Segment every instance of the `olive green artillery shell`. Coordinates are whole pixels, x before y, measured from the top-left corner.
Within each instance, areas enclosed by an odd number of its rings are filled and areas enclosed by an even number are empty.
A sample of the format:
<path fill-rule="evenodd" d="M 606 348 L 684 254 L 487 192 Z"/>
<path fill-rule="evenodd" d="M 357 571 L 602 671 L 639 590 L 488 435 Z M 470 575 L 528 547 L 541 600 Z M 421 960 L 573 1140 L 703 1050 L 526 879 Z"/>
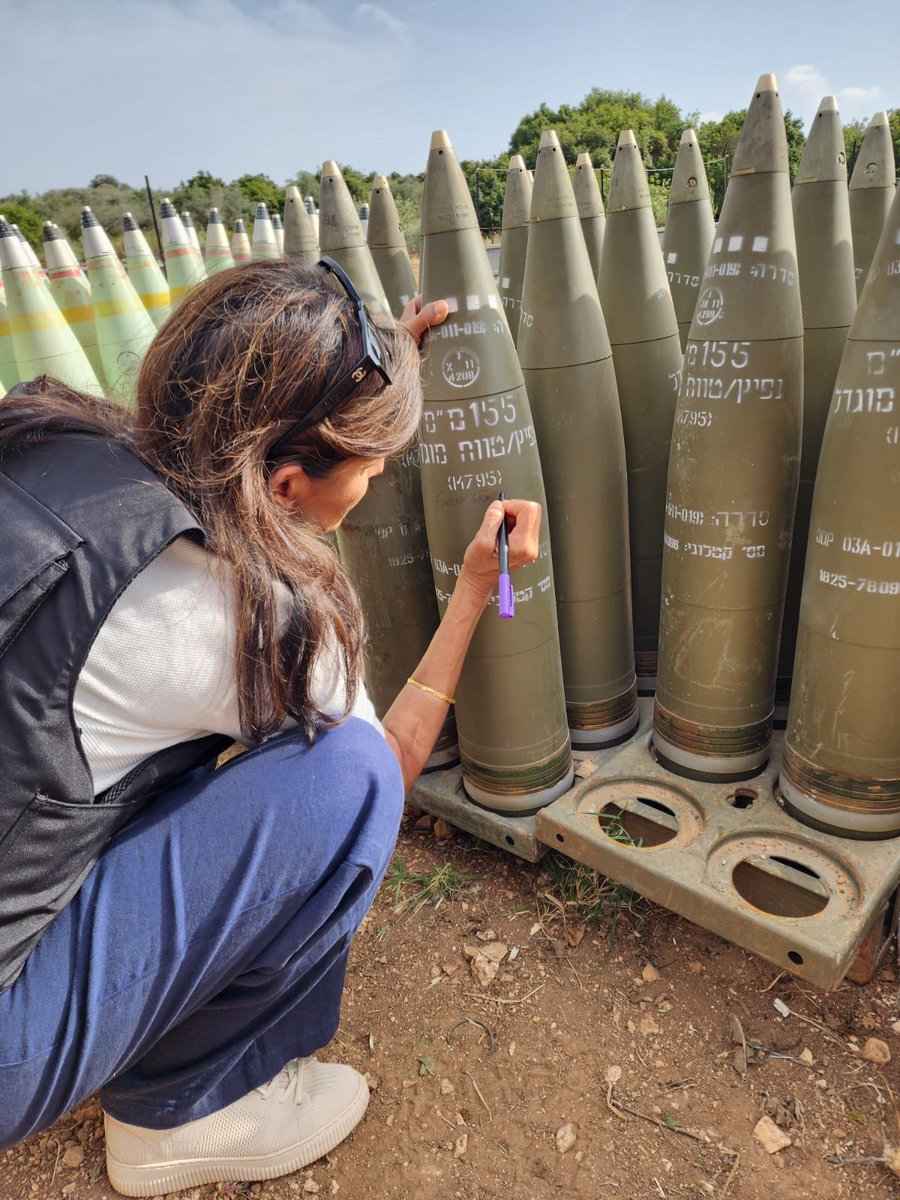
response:
<path fill-rule="evenodd" d="M 417 667 L 437 628 L 439 620 L 422 508 L 421 482 L 417 446 L 399 460 L 389 462 L 380 478 L 373 480 L 363 501 L 344 519 L 336 535 L 341 559 L 359 594 L 366 621 L 366 685 L 379 717 L 383 717 Z M 451 708 L 428 764 L 433 766 L 457 762 L 455 719 Z"/>
<path fill-rule="evenodd" d="M 624 432 L 628 478 L 631 579 L 635 656 L 639 689 L 652 692 L 657 669 L 666 481 L 674 415 L 682 364 L 682 353 L 677 324 L 640 153 L 630 131 L 619 140 L 611 183 L 599 279 L 599 295 L 612 348 Z"/>
<path fill-rule="evenodd" d="M 420 438 L 423 492 L 433 572 L 441 611 L 447 606 L 467 545 L 481 525 L 486 508 L 502 488 L 508 497 L 545 502 L 538 449 L 523 379 L 464 178 L 445 133 L 433 135 L 423 198 L 423 302 L 446 298 L 452 309 L 445 323 L 430 331 L 424 354 L 425 401 Z M 553 801 L 571 784 L 573 770 L 564 696 L 549 536 L 544 524 L 539 559 L 512 575 L 517 607 L 513 621 L 499 619 L 496 595 L 481 619 L 467 655 L 458 691 L 457 719 L 464 781 L 469 794 L 493 809 L 522 812 Z"/>
<path fill-rule="evenodd" d="M 370 209 L 366 234 L 367 242 L 389 303 L 391 311 L 395 318 L 400 318 L 406 305 L 417 293 L 416 279 L 408 256 L 406 242 L 393 196 L 386 177 L 380 176 L 375 179 L 370 201 Z"/>
<path fill-rule="evenodd" d="M 817 826 L 851 836 L 886 836 L 900 831 L 900 314 L 900 192 L 895 198 L 849 333 L 826 424 L 814 496 L 781 786 L 792 813 Z"/>
<path fill-rule="evenodd" d="M 500 255 L 498 273 L 498 292 L 508 322 L 514 345 L 517 344 L 522 303 L 522 293 L 528 238 L 528 228 L 533 185 L 530 173 L 526 170 L 524 160 L 519 154 L 510 158 L 503 209 Z"/>
<path fill-rule="evenodd" d="M 322 254 L 331 257 L 345 270 L 367 302 L 376 305 L 386 314 L 390 315 L 390 306 L 373 260 L 371 252 L 365 240 L 356 207 L 337 164 L 329 162 L 324 165 L 320 185 L 320 212 L 319 235 Z"/>
<path fill-rule="evenodd" d="M 297 186 L 291 186 L 286 191 L 284 214 L 284 258 L 298 261 L 307 266 L 313 266 L 321 257 L 315 227 Z"/>
<path fill-rule="evenodd" d="M 855 262 L 857 297 L 861 294 L 873 256 L 894 197 L 896 169 L 890 130 L 886 113 L 882 112 L 873 117 L 868 127 L 854 167 L 849 186 L 849 198 Z"/>
<path fill-rule="evenodd" d="M 386 711 L 419 661 L 440 622 L 430 572 L 422 502 L 420 473 L 413 453 L 387 464 L 383 476 L 373 483 L 337 533 L 342 560 L 356 588 L 367 622 L 367 685 L 379 712 Z M 359 218 L 347 186 L 335 164 L 325 164 L 320 195 L 320 228 L 323 238 L 322 250 L 342 266 L 366 301 L 389 316 L 390 309 L 370 251 L 363 238 Z M 431 765 L 455 761 L 453 723 L 449 715 L 430 759 Z"/>
<path fill-rule="evenodd" d="M 14 230 L 7 223 L 0 221 L 0 255 L 8 331 L 11 336 L 16 365 L 16 381 L 28 381 L 44 373 L 59 379 L 75 389 L 97 395 L 104 393 L 81 346 L 56 304 L 42 274 L 26 257 Z M 12 371 L 7 367 L 4 373 L 4 387 Z"/>
<path fill-rule="evenodd" d="M 662 249 L 677 319 L 682 350 L 686 344 L 703 275 L 715 232 L 715 223 L 702 153 L 692 128 L 682 134 L 671 185 L 662 245 Z"/>
<path fill-rule="evenodd" d="M 573 189 L 581 226 L 595 282 L 599 275 L 603 238 L 605 231 L 606 219 L 601 192 L 589 153 L 578 154 L 573 180 Z"/>
<path fill-rule="evenodd" d="M 813 491 L 820 448 L 837 372 L 856 307 L 856 292 L 844 146 L 840 118 L 833 99 L 824 100 L 813 122 L 795 182 L 792 197 L 804 330 L 804 393 L 801 461 L 791 556 L 780 647 L 777 686 L 777 716 L 785 717 L 795 650 Z"/>
<path fill-rule="evenodd" d="M 568 721 L 574 746 L 606 746 L 630 734 L 638 720 L 632 634 L 625 450 L 612 354 L 568 171 L 556 135 L 543 134 L 537 160 L 523 295 L 518 352 L 534 421 L 546 489 Z"/>
<path fill-rule="evenodd" d="M 802 323 L 783 116 L 773 77 L 764 77 L 747 114 L 689 338 L 673 436 L 667 495 L 658 681 L 654 719 L 654 743 L 667 767 L 703 777 L 741 778 L 760 770 L 768 755 L 780 628 L 787 576 L 800 453 L 802 389 Z"/>

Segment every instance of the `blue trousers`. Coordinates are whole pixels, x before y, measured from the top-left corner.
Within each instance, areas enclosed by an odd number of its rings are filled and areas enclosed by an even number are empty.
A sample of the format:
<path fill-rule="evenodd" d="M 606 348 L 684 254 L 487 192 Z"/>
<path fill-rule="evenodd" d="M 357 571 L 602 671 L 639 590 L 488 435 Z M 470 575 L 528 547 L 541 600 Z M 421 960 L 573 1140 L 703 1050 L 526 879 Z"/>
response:
<path fill-rule="evenodd" d="M 377 730 L 354 717 L 309 745 L 300 735 L 283 735 L 230 761 L 221 770 L 196 772 L 156 798 L 110 841 L 79 892 L 50 926 L 13 986 L 0 995 L 0 1150 L 50 1125 L 100 1088 L 103 1108 L 120 1120 L 150 1128 L 167 1129 L 221 1109 L 275 1075 L 289 1059 L 312 1054 L 329 1042 L 337 1028 L 349 943 L 373 900 L 394 845 L 403 801 L 403 784 L 396 759 Z"/>

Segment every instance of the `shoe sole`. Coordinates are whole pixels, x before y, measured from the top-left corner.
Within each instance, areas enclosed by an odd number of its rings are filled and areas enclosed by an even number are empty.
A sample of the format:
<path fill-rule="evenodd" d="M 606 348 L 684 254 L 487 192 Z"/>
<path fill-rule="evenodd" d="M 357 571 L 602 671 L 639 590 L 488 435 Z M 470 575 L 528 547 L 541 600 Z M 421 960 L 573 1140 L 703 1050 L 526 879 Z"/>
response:
<path fill-rule="evenodd" d="M 270 1179 L 292 1173 L 303 1168 L 331 1151 L 349 1135 L 364 1115 L 369 1099 L 369 1089 L 362 1077 L 357 1092 L 347 1109 L 313 1137 L 294 1144 L 276 1153 L 262 1157 L 171 1160 L 167 1162 L 137 1166 L 117 1161 L 107 1150 L 107 1172 L 111 1186 L 121 1194 L 130 1197 L 154 1197 L 209 1183 L 224 1182 L 246 1182 Z"/>

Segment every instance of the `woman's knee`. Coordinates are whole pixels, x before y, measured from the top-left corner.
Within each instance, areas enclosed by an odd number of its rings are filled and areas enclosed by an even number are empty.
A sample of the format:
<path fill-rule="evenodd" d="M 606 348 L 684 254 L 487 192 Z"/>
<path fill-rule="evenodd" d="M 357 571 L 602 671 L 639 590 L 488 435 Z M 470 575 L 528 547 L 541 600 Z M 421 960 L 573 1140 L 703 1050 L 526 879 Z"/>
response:
<path fill-rule="evenodd" d="M 212 785 L 227 803 L 242 809 L 242 824 L 254 825 L 258 836 L 265 829 L 271 839 L 295 846 L 312 860 L 347 857 L 376 871 L 386 851 L 392 847 L 402 811 L 404 796 L 402 777 L 396 758 L 380 732 L 359 718 L 351 718 L 336 727 L 323 731 L 311 746 L 300 733 L 283 734 L 229 762 Z"/>

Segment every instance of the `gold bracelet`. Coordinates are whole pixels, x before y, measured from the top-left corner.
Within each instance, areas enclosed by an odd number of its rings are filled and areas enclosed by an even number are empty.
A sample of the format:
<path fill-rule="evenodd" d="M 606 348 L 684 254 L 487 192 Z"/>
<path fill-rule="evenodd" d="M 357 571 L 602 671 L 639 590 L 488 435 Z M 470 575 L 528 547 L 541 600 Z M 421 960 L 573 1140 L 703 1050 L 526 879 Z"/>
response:
<path fill-rule="evenodd" d="M 409 677 L 406 682 L 409 685 L 413 686 L 426 693 L 431 695 L 452 706 L 456 703 L 455 699 L 440 692 L 420 682 L 412 677 Z"/>

